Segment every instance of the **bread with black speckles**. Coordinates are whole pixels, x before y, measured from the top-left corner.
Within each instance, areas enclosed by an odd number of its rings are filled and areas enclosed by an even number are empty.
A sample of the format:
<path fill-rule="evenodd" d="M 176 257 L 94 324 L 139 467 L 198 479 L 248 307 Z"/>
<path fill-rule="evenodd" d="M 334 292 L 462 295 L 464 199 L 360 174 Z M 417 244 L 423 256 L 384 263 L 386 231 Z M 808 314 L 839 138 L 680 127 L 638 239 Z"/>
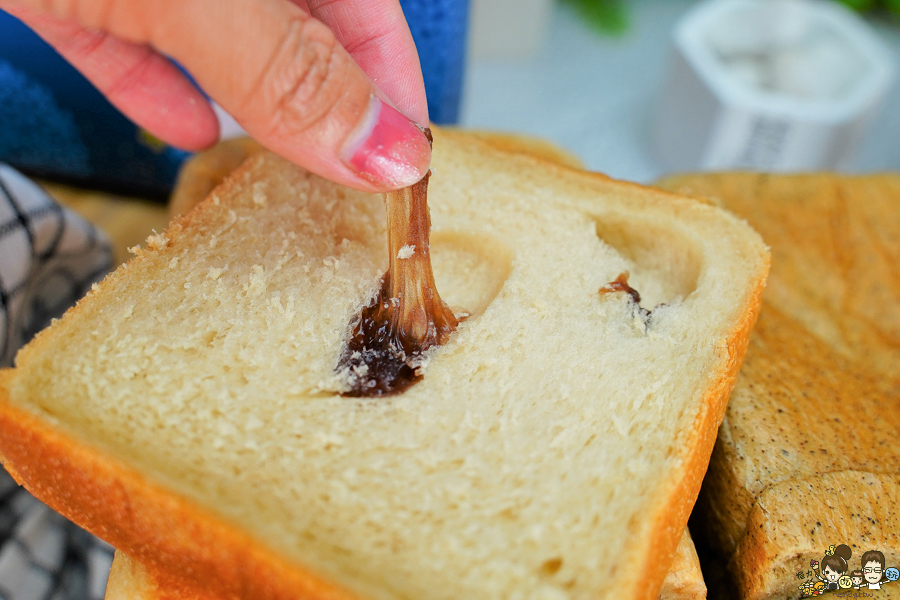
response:
<path fill-rule="evenodd" d="M 841 176 L 829 174 L 779 176 L 737 173 L 673 176 L 660 183 L 664 188 L 707 198 L 747 219 L 772 247 L 772 269 L 761 313 L 724 419 L 692 521 L 693 533 L 724 559 L 743 600 L 800 597 L 798 572 L 808 572 L 811 560 L 821 561 L 828 546 L 845 543 L 851 546 L 850 570 L 861 568 L 859 560 L 865 550 L 882 550 L 889 566 L 900 566 L 900 243 L 900 175 Z M 900 593 L 900 584 L 891 584 L 879 593 Z"/>

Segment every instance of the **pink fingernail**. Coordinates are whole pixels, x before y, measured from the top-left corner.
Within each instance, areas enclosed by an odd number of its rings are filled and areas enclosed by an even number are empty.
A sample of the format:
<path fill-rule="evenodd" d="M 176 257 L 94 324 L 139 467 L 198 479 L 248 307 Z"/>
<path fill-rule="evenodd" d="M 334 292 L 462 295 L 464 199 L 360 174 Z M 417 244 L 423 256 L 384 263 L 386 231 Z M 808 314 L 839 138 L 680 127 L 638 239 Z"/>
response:
<path fill-rule="evenodd" d="M 351 137 L 342 154 L 345 163 L 362 177 L 375 185 L 392 188 L 398 188 L 412 185 L 421 179 L 428 170 L 431 153 L 429 143 L 421 129 L 391 106 L 372 95 L 365 120 L 359 129 L 359 133 Z"/>

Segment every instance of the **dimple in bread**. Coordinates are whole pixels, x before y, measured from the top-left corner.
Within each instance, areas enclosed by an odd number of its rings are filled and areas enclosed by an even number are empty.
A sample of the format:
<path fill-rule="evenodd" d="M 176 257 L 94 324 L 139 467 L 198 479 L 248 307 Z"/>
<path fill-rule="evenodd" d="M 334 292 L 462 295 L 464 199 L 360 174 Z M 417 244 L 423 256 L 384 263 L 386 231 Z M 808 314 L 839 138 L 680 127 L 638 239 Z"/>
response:
<path fill-rule="evenodd" d="M 15 370 L 3 374 L 4 401 L 0 407 L 0 448 L 11 471 L 40 497 L 151 568 L 223 598 L 655 598 L 692 504 L 757 310 L 768 262 L 766 249 L 752 229 L 723 211 L 693 201 L 507 153 L 457 133 L 438 131 L 430 194 L 434 275 L 445 302 L 472 315 L 429 359 L 422 380 L 400 396 L 362 401 L 338 396 L 342 383 L 334 371 L 351 316 L 373 294 L 386 263 L 381 199 L 326 183 L 269 154 L 257 156 L 21 353 Z M 599 288 L 626 271 L 653 313 L 645 320 L 628 294 L 598 294 Z"/>

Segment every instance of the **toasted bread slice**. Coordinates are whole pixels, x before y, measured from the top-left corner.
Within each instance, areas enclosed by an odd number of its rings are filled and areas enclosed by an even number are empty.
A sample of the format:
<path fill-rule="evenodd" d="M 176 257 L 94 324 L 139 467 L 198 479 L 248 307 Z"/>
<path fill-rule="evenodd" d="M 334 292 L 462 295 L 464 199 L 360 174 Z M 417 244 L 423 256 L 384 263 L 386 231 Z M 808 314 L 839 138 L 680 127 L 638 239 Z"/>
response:
<path fill-rule="evenodd" d="M 742 599 L 800 597 L 798 573 L 809 573 L 811 559 L 821 562 L 830 545 L 848 544 L 853 551 L 848 570 L 861 569 L 860 558 L 868 550 L 881 550 L 889 567 L 900 564 L 900 517 L 895 508 L 900 500 L 900 403 L 900 289 L 897 267 L 900 256 L 900 176 L 887 174 L 867 176 L 807 175 L 779 176 L 740 174 L 675 176 L 660 183 L 666 188 L 709 198 L 749 220 L 772 246 L 773 267 L 762 313 L 724 420 L 692 522 L 697 536 L 726 562 Z"/>
<path fill-rule="evenodd" d="M 462 134 L 436 132 L 431 198 L 433 270 L 443 298 L 471 315 L 444 346 L 432 353 L 421 381 L 399 396 L 366 400 L 341 398 L 344 383 L 335 369 L 353 315 L 371 297 L 386 266 L 384 216 L 380 198 L 331 185 L 269 154 L 258 154 L 191 211 L 20 353 L 15 370 L 0 374 L 0 448 L 12 473 L 41 498 L 147 566 L 219 598 L 656 598 L 692 505 L 755 317 L 767 270 L 768 254 L 756 232 L 724 211 L 694 201 L 503 151 Z M 607 285 L 626 271 L 644 303 Z"/>

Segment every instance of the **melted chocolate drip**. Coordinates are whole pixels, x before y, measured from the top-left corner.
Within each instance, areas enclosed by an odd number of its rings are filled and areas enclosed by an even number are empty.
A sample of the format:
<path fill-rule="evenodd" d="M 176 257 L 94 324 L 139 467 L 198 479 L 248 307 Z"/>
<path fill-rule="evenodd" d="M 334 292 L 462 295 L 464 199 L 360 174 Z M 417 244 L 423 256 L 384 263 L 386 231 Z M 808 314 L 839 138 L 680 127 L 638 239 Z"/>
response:
<path fill-rule="evenodd" d="M 604 294 L 604 293 L 623 292 L 628 293 L 636 304 L 640 304 L 641 298 L 639 292 L 631 287 L 628 283 L 629 274 L 627 271 L 620 274 L 615 281 L 606 284 L 599 289 L 599 293 Z"/>
<path fill-rule="evenodd" d="M 384 194 L 387 216 L 388 244 L 390 256 L 389 270 L 382 278 L 379 292 L 355 320 L 351 334 L 337 366 L 339 372 L 347 371 L 350 389 L 342 395 L 354 397 L 369 397 L 400 393 L 421 379 L 420 369 L 429 348 L 445 343 L 458 324 L 457 318 L 441 299 L 436 288 L 431 266 L 429 245 L 430 219 L 427 204 L 427 188 L 430 171 L 422 180 L 410 187 Z M 430 131 L 425 130 L 430 140 Z"/>
<path fill-rule="evenodd" d="M 622 273 L 612 282 L 607 283 L 598 290 L 600 294 L 619 292 L 624 292 L 630 295 L 632 302 L 637 308 L 642 318 L 646 324 L 651 316 L 651 311 L 640 306 L 641 297 L 638 291 L 631 287 L 628 283 L 629 274 L 627 271 Z"/>

